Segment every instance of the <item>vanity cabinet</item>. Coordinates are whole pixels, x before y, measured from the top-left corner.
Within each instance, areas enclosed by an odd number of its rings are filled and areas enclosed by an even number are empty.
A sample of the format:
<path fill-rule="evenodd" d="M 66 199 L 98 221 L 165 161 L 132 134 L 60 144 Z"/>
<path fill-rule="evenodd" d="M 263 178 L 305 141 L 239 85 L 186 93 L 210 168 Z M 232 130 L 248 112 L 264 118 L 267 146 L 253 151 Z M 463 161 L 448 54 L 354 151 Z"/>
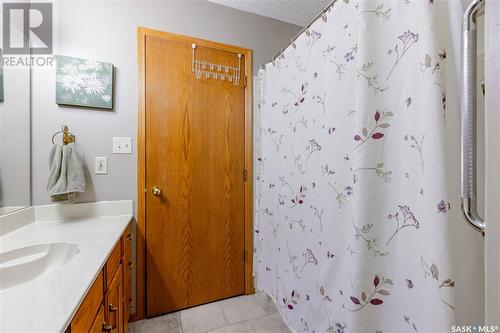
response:
<path fill-rule="evenodd" d="M 104 305 L 101 305 L 99 309 L 99 311 L 89 331 L 89 333 L 99 333 L 103 332 L 103 324 L 105 320 L 104 313 Z"/>
<path fill-rule="evenodd" d="M 101 271 L 81 304 L 72 321 L 70 326 L 71 332 L 89 332 L 91 327 L 95 326 L 94 322 L 95 316 L 102 306 L 104 297 L 103 298 L 104 275 L 103 271 Z M 102 322 L 101 324 L 101 330 L 102 328 Z"/>
<path fill-rule="evenodd" d="M 88 292 L 72 320 L 70 325 L 65 333 L 100 333 L 104 332 L 115 333 L 126 333 L 130 308 L 132 306 L 131 287 L 132 270 L 131 253 L 131 245 L 132 241 L 131 224 L 129 224 L 119 241 L 115 246 L 108 258 L 106 263 Z"/>
<path fill-rule="evenodd" d="M 123 258 L 122 262 L 123 268 L 123 295 L 122 299 L 123 309 L 123 319 L 124 327 L 123 331 L 126 333 L 127 332 L 128 320 L 130 314 L 133 306 L 132 291 L 132 282 L 133 266 L 131 254 L 132 250 L 132 245 L 133 237 L 131 228 L 132 224 L 129 224 L 124 234 L 123 239 Z"/>
<path fill-rule="evenodd" d="M 105 309 L 107 310 L 105 313 L 105 322 L 103 326 L 105 332 L 106 331 L 122 333 L 124 328 L 123 325 L 123 302 L 122 304 L 123 294 L 122 267 L 120 264 L 109 285 L 106 293 L 105 302 Z"/>

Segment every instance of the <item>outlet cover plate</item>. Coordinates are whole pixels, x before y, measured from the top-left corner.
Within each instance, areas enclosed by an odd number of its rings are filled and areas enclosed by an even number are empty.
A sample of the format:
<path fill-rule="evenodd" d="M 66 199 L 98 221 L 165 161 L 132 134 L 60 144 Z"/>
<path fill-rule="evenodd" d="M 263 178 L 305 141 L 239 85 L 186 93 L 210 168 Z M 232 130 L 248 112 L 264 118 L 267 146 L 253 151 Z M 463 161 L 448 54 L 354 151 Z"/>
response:
<path fill-rule="evenodd" d="M 131 154 L 132 152 L 132 144 L 131 137 L 113 137 L 113 153 L 116 154 Z"/>
<path fill-rule="evenodd" d="M 95 174 L 100 175 L 108 174 L 107 173 L 107 157 L 95 157 Z"/>

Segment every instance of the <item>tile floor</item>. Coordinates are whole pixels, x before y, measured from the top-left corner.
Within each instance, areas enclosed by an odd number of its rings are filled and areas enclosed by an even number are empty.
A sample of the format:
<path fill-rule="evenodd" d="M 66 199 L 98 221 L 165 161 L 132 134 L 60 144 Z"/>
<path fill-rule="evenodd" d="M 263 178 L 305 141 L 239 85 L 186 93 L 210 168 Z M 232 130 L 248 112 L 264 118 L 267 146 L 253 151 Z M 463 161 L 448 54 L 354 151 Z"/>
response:
<path fill-rule="evenodd" d="M 264 292 L 257 292 L 256 294 L 247 296 L 241 296 L 203 305 L 158 317 L 146 320 L 135 322 L 129 325 L 129 333 L 241 333 L 290 333 L 276 309 L 274 302 Z"/>

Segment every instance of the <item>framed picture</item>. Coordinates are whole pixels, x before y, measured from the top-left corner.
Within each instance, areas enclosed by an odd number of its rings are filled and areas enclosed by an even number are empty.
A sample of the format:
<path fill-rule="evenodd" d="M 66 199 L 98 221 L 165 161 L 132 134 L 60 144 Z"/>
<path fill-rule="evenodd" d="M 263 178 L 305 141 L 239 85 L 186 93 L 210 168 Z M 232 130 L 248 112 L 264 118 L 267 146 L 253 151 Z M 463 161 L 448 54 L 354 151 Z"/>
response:
<path fill-rule="evenodd" d="M 113 65 L 109 63 L 66 56 L 56 56 L 56 104 L 63 105 L 107 109 L 113 109 Z"/>

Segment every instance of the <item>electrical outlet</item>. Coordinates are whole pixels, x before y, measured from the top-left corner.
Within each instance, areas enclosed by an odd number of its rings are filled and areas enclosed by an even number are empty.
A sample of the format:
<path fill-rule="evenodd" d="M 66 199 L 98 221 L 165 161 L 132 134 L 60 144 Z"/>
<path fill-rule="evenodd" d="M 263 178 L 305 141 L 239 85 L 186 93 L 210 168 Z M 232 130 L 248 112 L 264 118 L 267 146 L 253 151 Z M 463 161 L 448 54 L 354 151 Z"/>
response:
<path fill-rule="evenodd" d="M 107 157 L 95 157 L 95 174 L 107 174 Z"/>
<path fill-rule="evenodd" d="M 113 137 L 113 153 L 116 154 L 131 154 L 132 152 L 131 141 L 131 137 Z"/>

